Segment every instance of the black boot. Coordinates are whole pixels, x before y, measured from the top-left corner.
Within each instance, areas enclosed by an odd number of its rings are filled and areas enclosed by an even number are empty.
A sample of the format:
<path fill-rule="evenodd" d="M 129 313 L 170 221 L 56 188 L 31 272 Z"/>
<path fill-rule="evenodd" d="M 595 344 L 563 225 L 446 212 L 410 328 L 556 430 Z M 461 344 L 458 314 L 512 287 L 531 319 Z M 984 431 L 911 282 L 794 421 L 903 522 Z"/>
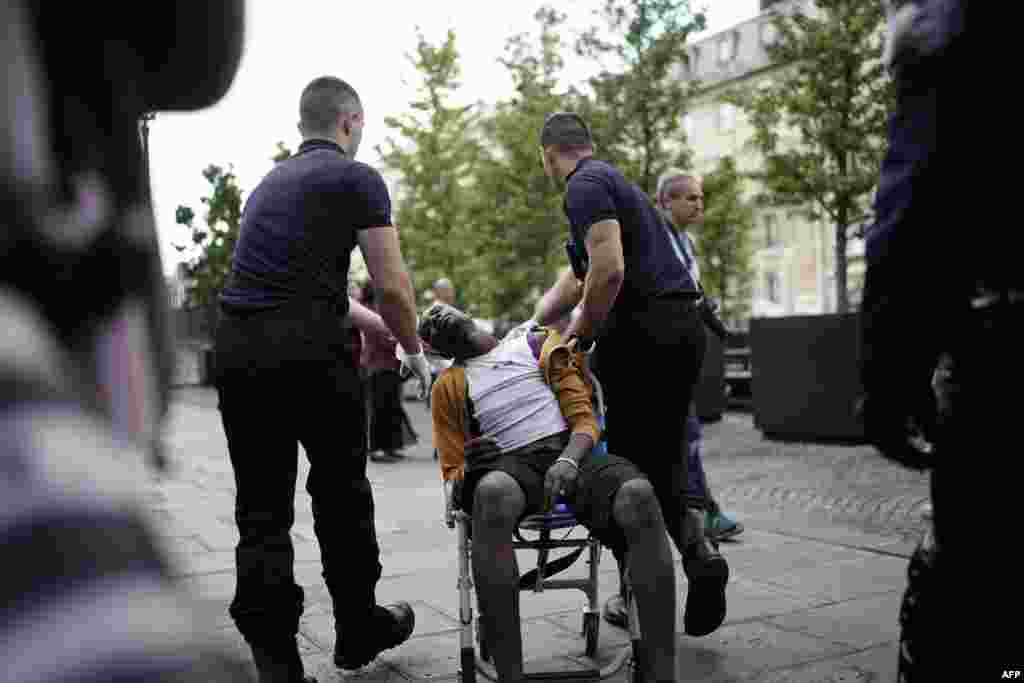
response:
<path fill-rule="evenodd" d="M 391 605 L 374 607 L 367 622 L 348 624 L 344 627 L 338 627 L 334 655 L 335 665 L 341 669 L 350 670 L 358 669 L 372 662 L 377 655 L 406 641 L 412 634 L 415 624 L 415 615 L 410 605 L 404 601 Z"/>
<path fill-rule="evenodd" d="M 726 586 L 728 582 L 729 570 L 726 560 L 718 551 L 717 545 L 705 536 L 704 511 L 688 508 L 684 518 L 684 526 L 687 544 L 683 552 L 683 567 L 689 582 L 684 613 L 684 632 L 692 636 L 703 636 L 712 633 L 723 623 L 726 615 Z"/>
<path fill-rule="evenodd" d="M 315 683 L 315 679 L 305 677 L 303 664 L 294 637 L 273 644 L 263 643 L 258 645 L 250 643 L 258 673 L 260 683 Z"/>

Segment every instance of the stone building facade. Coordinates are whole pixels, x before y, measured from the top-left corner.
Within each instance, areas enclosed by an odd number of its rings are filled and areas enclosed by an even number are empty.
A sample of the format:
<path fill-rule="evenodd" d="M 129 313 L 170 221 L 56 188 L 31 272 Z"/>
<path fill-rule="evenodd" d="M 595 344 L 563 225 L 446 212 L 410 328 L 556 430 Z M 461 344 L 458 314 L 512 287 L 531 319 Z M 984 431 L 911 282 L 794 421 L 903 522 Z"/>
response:
<path fill-rule="evenodd" d="M 694 157 L 695 171 L 700 174 L 712 172 L 723 156 L 732 155 L 741 171 L 758 170 L 761 155 L 750 145 L 753 130 L 742 111 L 721 100 L 723 93 L 734 87 L 755 87 L 779 77 L 787 66 L 772 64 L 765 47 L 778 38 L 771 20 L 773 11 L 785 11 L 795 0 L 763 1 L 758 16 L 695 42 L 689 49 L 690 63 L 679 67 L 678 78 L 698 80 L 700 87 L 698 96 L 690 102 L 690 110 L 683 123 Z M 753 317 L 834 312 L 836 304 L 834 276 L 834 228 L 831 224 L 812 222 L 790 210 L 758 207 L 755 218 L 753 263 L 755 276 L 751 313 Z M 852 309 L 858 304 L 864 269 L 862 240 L 851 239 L 848 251 L 848 281 Z M 752 197 L 755 189 L 750 181 L 745 190 Z"/>

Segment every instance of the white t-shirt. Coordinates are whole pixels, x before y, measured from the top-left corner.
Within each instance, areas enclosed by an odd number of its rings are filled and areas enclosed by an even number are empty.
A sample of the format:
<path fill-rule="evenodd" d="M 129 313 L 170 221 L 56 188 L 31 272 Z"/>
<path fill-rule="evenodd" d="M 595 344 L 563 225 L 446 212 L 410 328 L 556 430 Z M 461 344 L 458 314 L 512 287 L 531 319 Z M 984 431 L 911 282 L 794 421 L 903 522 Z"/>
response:
<path fill-rule="evenodd" d="M 540 439 L 560 433 L 569 429 L 556 396 L 543 377 L 539 362 L 529 344 L 526 326 L 521 326 L 508 334 L 499 345 L 487 354 L 465 361 L 465 369 L 468 391 L 482 435 L 493 439 L 504 453 L 519 448 Z"/>

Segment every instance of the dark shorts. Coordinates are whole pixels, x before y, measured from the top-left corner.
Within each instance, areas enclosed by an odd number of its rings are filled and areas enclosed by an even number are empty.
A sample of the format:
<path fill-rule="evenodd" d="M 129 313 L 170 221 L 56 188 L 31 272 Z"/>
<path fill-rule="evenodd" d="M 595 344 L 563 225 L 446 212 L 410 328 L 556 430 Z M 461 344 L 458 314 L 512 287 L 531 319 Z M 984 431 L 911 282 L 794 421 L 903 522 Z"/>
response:
<path fill-rule="evenodd" d="M 614 550 L 625 550 L 625 535 L 615 521 L 612 511 L 614 497 L 623 484 L 634 479 L 647 479 L 631 461 L 609 454 L 586 456 L 581 462 L 577 488 L 568 503 L 578 521 L 591 531 L 603 544 Z M 526 500 L 524 516 L 541 512 L 544 504 L 544 484 L 546 472 L 562 453 L 569 440 L 569 433 L 565 432 L 530 443 L 524 447 L 483 460 L 479 459 L 467 463 L 465 478 L 459 498 L 460 507 L 471 512 L 474 488 L 484 475 L 492 471 L 502 471 L 513 477 L 523 490 Z"/>

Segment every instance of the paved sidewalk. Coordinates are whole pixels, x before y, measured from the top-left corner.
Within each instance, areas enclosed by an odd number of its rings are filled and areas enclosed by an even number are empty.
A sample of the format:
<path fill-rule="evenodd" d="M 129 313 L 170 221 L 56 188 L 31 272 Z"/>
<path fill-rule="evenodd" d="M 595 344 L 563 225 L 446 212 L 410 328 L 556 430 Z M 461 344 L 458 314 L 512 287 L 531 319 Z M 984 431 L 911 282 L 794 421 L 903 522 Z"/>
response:
<path fill-rule="evenodd" d="M 795 514 L 758 499 L 747 504 L 730 500 L 730 506 L 744 522 L 747 531 L 722 549 L 731 567 L 726 624 L 715 633 L 702 639 L 678 635 L 680 681 L 892 681 L 895 677 L 899 602 L 905 584 L 909 539 L 859 532 L 812 511 Z M 373 681 L 455 680 L 458 669 L 458 650 L 455 534 L 442 523 L 443 500 L 437 465 L 433 459 L 426 412 L 420 403 L 406 403 L 421 440 L 402 462 L 368 465 L 375 496 L 384 575 L 378 586 L 379 601 L 409 600 L 417 611 L 417 628 L 411 641 L 381 655 L 374 664 L 350 678 Z M 183 583 L 207 600 L 211 616 L 225 637 L 247 655 L 248 651 L 226 613 L 234 587 L 234 483 L 215 400 L 207 388 L 178 391 L 167 436 L 175 471 L 146 491 L 152 513 L 173 551 Z M 332 664 L 333 620 L 320 566 L 309 501 L 303 487 L 309 464 L 301 456 L 294 530 L 297 576 L 307 593 L 300 640 L 308 671 L 322 682 L 344 680 Z M 579 633 L 583 595 L 572 590 L 522 596 L 523 633 L 527 670 L 565 670 L 587 666 Z M 602 623 L 597 665 L 609 661 L 627 642 L 627 634 Z M 601 601 L 617 589 L 617 571 L 611 553 L 605 553 L 601 566 Z M 677 571 L 681 611 L 687 586 L 681 566 Z M 524 552 L 519 563 L 524 570 L 535 560 Z M 582 560 L 570 572 L 582 573 L 587 567 Z M 611 680 L 625 681 L 624 670 Z"/>

